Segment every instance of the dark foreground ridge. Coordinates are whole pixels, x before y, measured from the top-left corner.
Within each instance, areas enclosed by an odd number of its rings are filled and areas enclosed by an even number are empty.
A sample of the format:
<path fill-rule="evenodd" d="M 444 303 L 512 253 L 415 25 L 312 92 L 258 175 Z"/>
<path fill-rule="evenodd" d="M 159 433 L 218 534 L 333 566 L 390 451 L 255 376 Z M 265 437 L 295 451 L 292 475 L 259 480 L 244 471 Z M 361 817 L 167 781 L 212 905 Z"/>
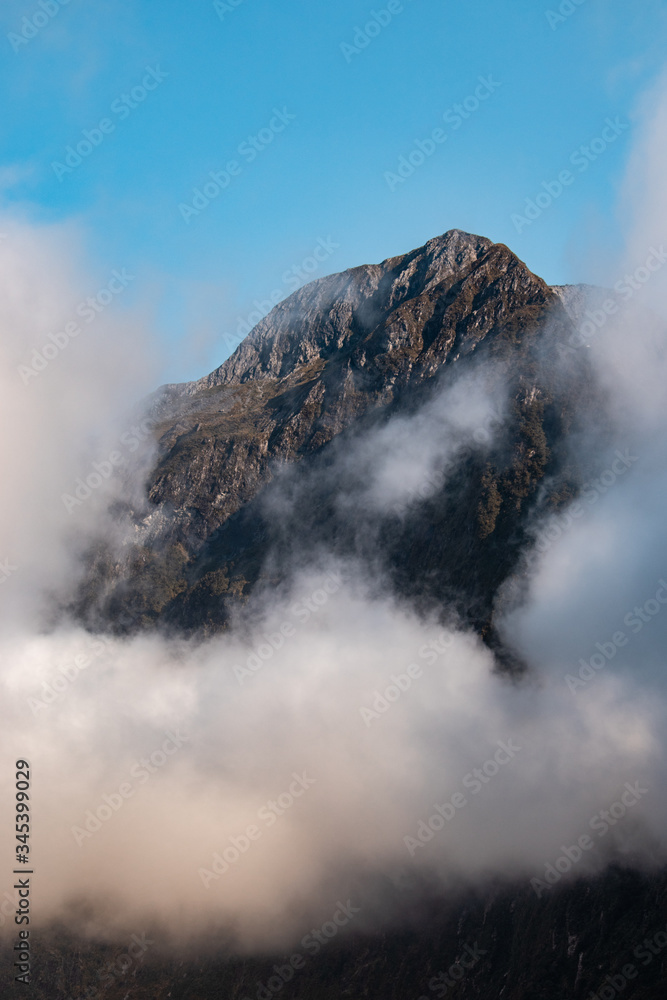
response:
<path fill-rule="evenodd" d="M 368 936 L 359 934 L 318 941 L 311 934 L 287 953 L 250 958 L 216 953 L 210 945 L 184 953 L 164 948 L 153 933 L 134 935 L 135 940 L 114 946 L 75 941 L 58 931 L 35 936 L 31 998 L 38 1000 L 267 1000 L 278 997 L 290 1000 L 430 1000 L 453 997 L 457 1000 L 570 1000 L 664 1000 L 667 977 L 667 877 L 649 877 L 614 868 L 604 876 L 562 888 L 556 885 L 542 900 L 526 887 L 497 887 L 462 898 L 435 901 L 421 910 L 419 919 L 407 919 L 403 927 Z M 0 976 L 11 983 L 13 954 L 6 946 L 0 949 Z"/>

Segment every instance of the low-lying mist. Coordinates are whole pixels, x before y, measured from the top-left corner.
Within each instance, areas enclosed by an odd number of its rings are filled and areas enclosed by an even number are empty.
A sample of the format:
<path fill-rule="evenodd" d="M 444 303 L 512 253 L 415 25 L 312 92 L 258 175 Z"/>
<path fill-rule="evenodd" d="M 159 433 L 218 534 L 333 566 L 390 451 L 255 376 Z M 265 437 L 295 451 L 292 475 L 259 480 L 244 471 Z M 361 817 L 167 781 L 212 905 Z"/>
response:
<path fill-rule="evenodd" d="M 663 653 L 667 629 L 667 548 L 663 514 L 665 490 L 665 353 L 657 330 L 633 301 L 598 324 L 581 310 L 578 321 L 589 334 L 569 347 L 590 357 L 607 394 L 612 441 L 578 499 L 535 527 L 516 600 L 506 602 L 501 632 L 529 667 L 522 677 L 505 676 L 480 638 L 451 616 L 424 618 L 369 576 L 367 566 L 322 553 L 278 591 L 257 594 L 250 618 L 205 642 L 151 633 L 122 638 L 90 632 L 55 611 L 81 574 L 81 553 L 94 537 L 121 543 L 127 526 L 108 515 L 113 497 L 131 495 L 137 508 L 151 444 L 134 404 L 154 386 L 154 368 L 129 345 L 140 315 L 113 304 L 49 359 L 43 349 L 76 313 L 81 277 L 58 250 L 72 236 L 13 222 L 1 247 L 0 295 L 6 304 L 0 377 L 1 439 L 3 471 L 0 611 L 2 814 L 11 816 L 15 760 L 31 762 L 33 924 L 62 920 L 80 933 L 106 937 L 159 927 L 170 940 L 187 941 L 214 931 L 239 950 L 286 948 L 351 907 L 347 928 L 374 929 L 421 883 L 443 891 L 509 878 L 544 896 L 560 881 L 602 870 L 611 860 L 643 867 L 665 863 L 667 842 L 666 688 Z M 367 472 L 362 502 L 381 511 L 406 502 L 422 482 L 444 476 L 456 453 L 482 427 L 500 431 L 506 399 L 486 398 L 484 382 L 455 382 L 414 416 L 393 419 L 345 458 Z M 0 889 L 0 925 L 11 930 L 16 897 L 8 869 Z M 584 466 L 598 434 L 582 428 L 569 444 Z M 63 502 L 93 470 L 101 480 L 76 507 Z M 15 833 L 7 821 L 0 832 L 4 858 L 12 857 Z M 48 363 L 26 379 L 18 368 L 34 363 L 33 346 Z M 119 453 L 120 476 L 103 475 L 111 453 Z M 351 518 L 358 496 L 346 498 Z"/>

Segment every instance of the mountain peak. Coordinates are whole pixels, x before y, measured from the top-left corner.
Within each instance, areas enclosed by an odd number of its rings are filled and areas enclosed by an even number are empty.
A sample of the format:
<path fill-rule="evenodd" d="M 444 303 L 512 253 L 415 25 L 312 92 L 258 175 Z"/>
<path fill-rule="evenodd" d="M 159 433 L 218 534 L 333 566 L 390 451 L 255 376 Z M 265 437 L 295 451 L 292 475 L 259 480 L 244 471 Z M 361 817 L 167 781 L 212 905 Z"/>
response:
<path fill-rule="evenodd" d="M 466 491 L 438 514 L 440 548 L 432 546 L 427 522 L 406 540 L 406 550 L 421 555 L 410 563 L 418 577 L 400 586 L 430 599 L 437 593 L 456 593 L 481 630 L 490 628 L 494 595 L 519 547 L 528 501 L 539 502 L 551 444 L 556 444 L 572 392 L 584 396 L 585 365 L 564 386 L 538 363 L 545 346 L 544 319 L 551 346 L 571 335 L 574 329 L 557 295 L 504 245 L 454 229 L 405 254 L 317 279 L 280 302 L 254 329 L 229 359 L 208 377 L 161 393 L 158 458 L 148 482 L 149 513 L 137 517 L 137 543 L 146 573 L 132 585 L 146 621 L 157 617 L 186 628 L 222 628 L 235 607 L 262 581 L 268 552 L 276 540 L 264 517 L 285 478 L 271 491 L 277 466 L 311 470 L 312 499 L 295 515 L 301 522 L 285 536 L 322 539 L 330 527 L 339 542 L 348 537 L 343 503 L 340 524 L 325 487 L 332 482 L 319 474 L 349 442 L 395 415 L 415 412 L 470 368 L 472 358 L 488 374 L 487 393 L 497 383 L 512 399 L 511 418 L 493 466 L 480 461 L 465 472 Z M 120 573 L 110 602 L 121 599 L 126 581 Z M 459 579 L 458 568 L 476 563 L 481 568 Z M 368 524 L 368 537 L 374 539 L 377 523 Z"/>
<path fill-rule="evenodd" d="M 338 352 L 347 345 L 351 345 L 404 302 L 457 280 L 497 246 L 489 239 L 453 229 L 402 255 L 385 259 L 380 264 L 359 266 L 312 281 L 277 304 L 255 327 L 229 358 L 208 376 L 180 388 L 189 394 L 221 384 L 240 384 L 251 379 L 283 377 L 300 365 Z"/>

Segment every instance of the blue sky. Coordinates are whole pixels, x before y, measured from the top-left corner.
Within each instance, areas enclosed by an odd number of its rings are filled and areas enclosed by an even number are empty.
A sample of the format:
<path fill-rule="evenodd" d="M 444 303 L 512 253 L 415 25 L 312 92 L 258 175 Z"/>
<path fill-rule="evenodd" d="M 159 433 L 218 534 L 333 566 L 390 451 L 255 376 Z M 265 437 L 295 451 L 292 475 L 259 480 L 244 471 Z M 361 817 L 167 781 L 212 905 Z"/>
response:
<path fill-rule="evenodd" d="M 314 277 L 406 251 L 455 226 L 504 242 L 550 283 L 590 279 L 593 250 L 623 240 L 616 206 L 636 127 L 638 101 L 662 69 L 667 35 L 667 4 L 649 0 L 632 7 L 624 0 L 511 0 L 469 0 L 464 4 L 434 0 L 339 0 L 334 4 L 261 0 L 68 0 L 4 0 L 0 20 L 3 119 L 0 154 L 0 186 L 5 212 L 36 223 L 70 222 L 83 231 L 89 262 L 102 274 L 124 267 L 136 275 L 134 294 L 150 301 L 164 356 L 164 381 L 201 376 L 223 360 L 247 317 L 306 276 L 304 261 Z M 515 219 L 548 183 L 553 194 L 565 169 L 571 178 L 539 216 L 525 225 Z M 193 214 L 194 190 L 211 182 L 211 170 L 227 185 Z"/>

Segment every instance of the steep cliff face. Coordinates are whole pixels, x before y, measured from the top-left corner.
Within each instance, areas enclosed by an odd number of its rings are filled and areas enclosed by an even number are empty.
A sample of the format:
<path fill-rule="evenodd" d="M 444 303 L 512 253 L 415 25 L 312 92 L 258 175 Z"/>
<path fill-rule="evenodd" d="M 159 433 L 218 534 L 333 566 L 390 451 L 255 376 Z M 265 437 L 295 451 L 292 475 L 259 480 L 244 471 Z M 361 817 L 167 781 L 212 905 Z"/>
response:
<path fill-rule="evenodd" d="M 561 383 L 554 346 L 572 334 L 571 322 L 558 296 L 505 246 L 454 230 L 403 256 L 314 281 L 276 306 L 222 366 L 199 382 L 166 387 L 159 398 L 159 457 L 148 484 L 149 514 L 136 518 L 138 538 L 119 559 L 98 552 L 95 575 L 80 604 L 87 614 L 113 621 L 130 602 L 140 624 L 171 623 L 185 630 L 210 631 L 224 627 L 232 609 L 247 598 L 259 581 L 275 571 L 276 552 L 294 520 L 302 549 L 325 545 L 340 555 L 369 559 L 362 539 L 380 540 L 381 562 L 400 590 L 416 600 L 450 601 L 485 633 L 489 633 L 494 595 L 516 562 L 529 512 L 546 477 L 550 478 L 549 496 L 554 504 L 572 494 L 571 472 L 553 464 L 564 429 L 574 418 L 573 399 L 591 392 L 586 366 L 578 366 L 569 385 Z M 413 412 L 474 365 L 484 369 L 490 392 L 501 385 L 509 395 L 507 421 L 492 454 L 469 453 L 452 482 L 404 518 L 374 516 L 371 531 L 352 530 L 336 516 L 335 493 L 361 485 L 340 482 L 339 456 L 358 439 L 396 414 Z M 265 515 L 276 487 L 275 472 L 291 468 L 293 504 L 279 533 Z"/>

